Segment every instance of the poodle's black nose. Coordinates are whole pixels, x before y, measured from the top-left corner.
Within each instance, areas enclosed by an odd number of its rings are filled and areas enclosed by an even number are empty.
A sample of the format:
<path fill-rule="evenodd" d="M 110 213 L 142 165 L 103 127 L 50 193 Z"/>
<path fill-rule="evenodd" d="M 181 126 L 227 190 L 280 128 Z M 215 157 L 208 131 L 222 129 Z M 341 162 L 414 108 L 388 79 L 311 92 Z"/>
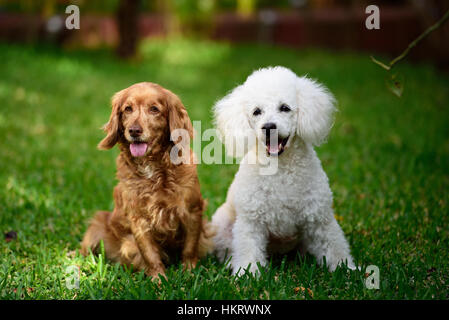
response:
<path fill-rule="evenodd" d="M 269 136 L 270 134 L 270 130 L 274 130 L 278 128 L 277 127 L 275 123 L 269 122 L 270 123 L 266 123 L 262 126 L 262 130 L 266 130 L 265 132 L 266 136 Z"/>

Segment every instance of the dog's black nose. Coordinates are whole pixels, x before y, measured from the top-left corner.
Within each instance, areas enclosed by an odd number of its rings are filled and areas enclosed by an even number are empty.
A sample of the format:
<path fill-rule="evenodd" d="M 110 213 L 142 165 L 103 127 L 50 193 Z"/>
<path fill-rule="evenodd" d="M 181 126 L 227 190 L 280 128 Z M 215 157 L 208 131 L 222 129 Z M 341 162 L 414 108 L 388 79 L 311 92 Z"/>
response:
<path fill-rule="evenodd" d="M 142 133 L 143 130 L 142 129 L 139 125 L 134 125 L 132 126 L 128 129 L 129 133 L 131 136 L 132 137 L 139 137 Z"/>
<path fill-rule="evenodd" d="M 270 130 L 274 130 L 278 128 L 277 127 L 275 123 L 274 123 L 268 122 L 270 123 L 266 123 L 262 126 L 262 130 L 266 130 L 265 133 L 268 137 L 270 134 Z"/>

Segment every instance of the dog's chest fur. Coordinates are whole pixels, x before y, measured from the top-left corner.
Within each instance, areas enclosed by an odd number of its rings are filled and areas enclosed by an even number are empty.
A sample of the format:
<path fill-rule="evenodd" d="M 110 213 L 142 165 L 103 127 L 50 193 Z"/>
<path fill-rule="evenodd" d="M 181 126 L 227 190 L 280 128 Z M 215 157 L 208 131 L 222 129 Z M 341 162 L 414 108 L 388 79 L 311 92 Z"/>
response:
<path fill-rule="evenodd" d="M 276 173 L 272 175 L 262 175 L 258 174 L 258 165 L 241 165 L 232 186 L 235 207 L 242 209 L 236 214 L 243 214 L 254 223 L 263 223 L 271 234 L 282 237 L 289 237 L 297 233 L 300 228 L 308 222 L 312 222 L 323 218 L 321 214 L 315 214 L 321 211 L 316 207 L 323 206 L 331 206 L 332 200 L 332 194 L 328 186 L 327 177 L 322 168 L 319 160 L 312 148 L 301 149 L 296 146 L 292 146 L 292 150 L 279 158 L 278 168 Z M 245 192 L 239 192 L 239 189 L 245 189 Z"/>
<path fill-rule="evenodd" d="M 181 221 L 186 218 L 187 213 L 184 209 L 184 197 L 183 189 L 175 181 L 171 181 L 169 172 L 147 164 L 136 166 L 136 174 L 129 174 L 126 179 L 121 179 L 118 190 L 119 194 L 119 199 L 116 198 L 116 206 L 121 207 L 125 216 L 129 219 L 144 217 L 147 222 L 147 230 L 141 230 L 151 232 L 154 239 L 159 242 L 175 245 L 183 241 L 183 234 L 181 226 Z"/>

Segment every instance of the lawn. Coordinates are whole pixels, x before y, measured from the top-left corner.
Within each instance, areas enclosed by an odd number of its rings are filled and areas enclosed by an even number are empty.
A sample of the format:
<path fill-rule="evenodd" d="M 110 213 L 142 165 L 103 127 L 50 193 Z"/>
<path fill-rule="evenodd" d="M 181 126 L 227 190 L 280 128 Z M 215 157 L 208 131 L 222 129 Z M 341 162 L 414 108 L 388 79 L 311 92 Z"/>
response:
<path fill-rule="evenodd" d="M 449 77 L 438 73 L 431 66 L 403 64 L 398 67 L 404 78 L 405 90 L 401 100 L 390 93 L 385 86 L 384 71 L 372 63 L 367 55 L 309 50 L 302 51 L 254 45 L 232 45 L 184 40 L 153 40 L 142 44 L 138 61 L 118 62 L 111 51 L 64 51 L 55 48 L 0 44 L 0 232 L 5 233 L 12 230 L 17 232 L 17 239 L 10 241 L 0 238 L 0 299 L 13 299 L 449 299 Z M 235 278 L 213 257 L 206 257 L 193 272 L 183 272 L 180 263 L 172 264 L 167 271 L 168 279 L 157 286 L 143 275 L 110 263 L 102 256 L 85 258 L 76 253 L 88 220 L 97 209 L 113 209 L 112 189 L 115 184 L 115 160 L 117 149 L 106 152 L 95 149 L 103 134 L 99 128 L 107 121 L 110 110 L 109 100 L 113 93 L 136 82 L 147 81 L 157 82 L 178 94 L 185 104 L 192 120 L 201 120 L 203 129 L 212 127 L 211 108 L 214 102 L 246 77 L 254 69 L 270 65 L 284 65 L 299 74 L 306 74 L 326 84 L 337 98 L 339 111 L 327 144 L 316 148 L 334 192 L 335 213 L 348 239 L 353 255 L 363 271 L 349 272 L 341 267 L 333 274 L 318 266 L 311 255 L 274 256 L 268 269 L 258 279 L 250 276 Z M 198 169 L 203 195 L 210 202 L 206 214 L 210 217 L 221 203 L 237 169 L 236 165 L 201 165 Z M 376 264 L 380 271 L 380 288 L 371 290 L 365 288 L 365 267 Z M 80 269 L 79 289 L 66 286 L 66 269 L 77 265 Z"/>

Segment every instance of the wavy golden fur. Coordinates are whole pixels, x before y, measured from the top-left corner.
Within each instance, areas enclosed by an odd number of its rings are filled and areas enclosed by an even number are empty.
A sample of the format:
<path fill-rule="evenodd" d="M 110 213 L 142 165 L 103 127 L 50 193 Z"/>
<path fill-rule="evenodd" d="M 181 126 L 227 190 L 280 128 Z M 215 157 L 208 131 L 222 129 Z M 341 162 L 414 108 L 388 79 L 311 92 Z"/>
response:
<path fill-rule="evenodd" d="M 146 82 L 136 84 L 115 94 L 112 99 L 112 113 L 104 128 L 107 135 L 99 144 L 99 149 L 109 149 L 118 144 L 120 151 L 117 161 L 117 177 L 119 181 L 113 192 L 115 207 L 112 213 L 103 211 L 97 212 L 87 230 L 81 245 L 81 252 L 85 255 L 98 249 L 100 241 L 103 240 L 106 256 L 112 260 L 142 270 L 150 277 L 164 276 L 165 265 L 172 251 L 180 251 L 185 268 L 194 267 L 199 259 L 212 249 L 212 233 L 209 229 L 209 225 L 203 217 L 206 203 L 201 194 L 192 152 L 190 152 L 190 163 L 174 164 L 170 158 L 170 153 L 175 145 L 170 138 L 171 132 L 176 129 L 185 129 L 192 138 L 193 130 L 186 110 L 178 97 L 170 91 L 156 84 Z"/>

